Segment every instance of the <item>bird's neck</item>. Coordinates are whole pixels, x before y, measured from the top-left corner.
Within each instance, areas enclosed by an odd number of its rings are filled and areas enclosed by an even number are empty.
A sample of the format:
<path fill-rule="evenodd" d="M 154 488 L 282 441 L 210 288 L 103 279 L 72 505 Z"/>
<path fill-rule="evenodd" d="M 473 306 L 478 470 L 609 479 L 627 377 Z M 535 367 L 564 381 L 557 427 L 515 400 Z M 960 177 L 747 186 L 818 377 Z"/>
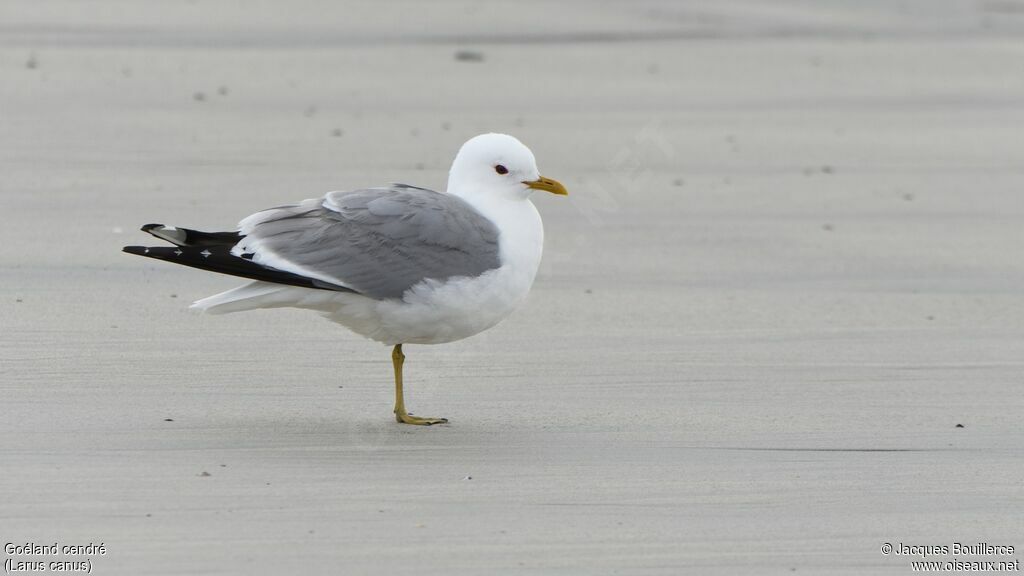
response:
<path fill-rule="evenodd" d="M 528 273 L 531 282 L 539 264 L 543 248 L 544 231 L 540 215 L 529 198 L 529 190 L 524 187 L 505 190 L 496 190 L 450 179 L 448 193 L 458 196 L 496 225 L 500 233 L 499 239 L 502 262 L 513 264 L 524 273 Z"/>
<path fill-rule="evenodd" d="M 532 284 L 539 267 L 543 250 L 544 232 L 541 217 L 533 204 L 528 198 L 518 199 L 491 198 L 486 201 L 472 203 L 475 208 L 496 225 L 499 231 L 499 254 L 502 265 L 512 277 L 517 278 L 517 284 L 528 290 Z"/>

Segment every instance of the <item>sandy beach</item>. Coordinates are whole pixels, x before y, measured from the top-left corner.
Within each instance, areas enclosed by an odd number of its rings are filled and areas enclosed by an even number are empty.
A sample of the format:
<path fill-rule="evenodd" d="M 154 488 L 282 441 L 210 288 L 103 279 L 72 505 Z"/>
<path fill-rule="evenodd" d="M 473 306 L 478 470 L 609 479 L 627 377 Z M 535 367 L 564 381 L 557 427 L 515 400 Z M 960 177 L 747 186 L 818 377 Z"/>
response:
<path fill-rule="evenodd" d="M 1024 557 L 1024 143 L 1024 3 L 1012 1 L 437 2 L 161 3 L 6 0 L 0 11 L 0 544 L 104 545 L 105 554 L 3 554 L 3 561 L 88 562 L 96 576 L 204 574 L 910 574 L 913 560 L 1018 561 Z M 274 310 L 215 317 L 189 312 L 188 303 L 239 284 L 237 280 L 122 254 L 121 246 L 153 241 L 137 229 L 150 221 L 220 231 L 257 210 L 345 189 L 401 181 L 443 190 L 452 157 L 465 139 L 484 131 L 510 132 L 533 149 L 543 174 L 563 181 L 572 195 L 535 197 L 546 231 L 545 259 L 526 305 L 494 330 L 450 345 L 406 347 L 406 400 L 417 413 L 448 417 L 452 423 L 423 429 L 394 423 L 390 351 L 302 310 Z M 1017 549 L 1004 555 L 906 554 L 898 547 L 982 542 Z"/>

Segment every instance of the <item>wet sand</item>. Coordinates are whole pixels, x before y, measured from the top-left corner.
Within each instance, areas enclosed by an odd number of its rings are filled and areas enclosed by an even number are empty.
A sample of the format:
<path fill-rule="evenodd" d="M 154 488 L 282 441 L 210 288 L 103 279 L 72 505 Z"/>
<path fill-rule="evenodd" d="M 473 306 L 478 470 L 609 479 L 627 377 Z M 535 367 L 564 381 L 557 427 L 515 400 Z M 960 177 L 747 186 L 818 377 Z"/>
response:
<path fill-rule="evenodd" d="M 243 11 L 224 1 L 179 5 L 18 1 L 0 7 L 0 399 L 0 537 L 7 543 L 105 544 L 106 555 L 92 557 L 94 574 L 376 574 L 409 571 L 455 574 L 908 574 L 912 557 L 880 552 L 882 544 L 949 545 L 955 542 L 1024 546 L 1020 525 L 1024 475 L 1024 258 L 1022 4 L 906 2 L 497 3 L 255 4 Z M 446 346 L 407 346 L 407 402 L 415 413 L 451 418 L 451 425 L 415 429 L 393 423 L 390 351 L 303 311 L 276 310 L 217 317 L 189 313 L 187 303 L 238 284 L 235 280 L 121 254 L 120 246 L 147 242 L 137 226 L 153 221 L 202 229 L 228 228 L 252 211 L 340 189 L 400 181 L 442 189 L 457 145 L 484 130 L 513 133 L 534 149 L 543 173 L 565 182 L 570 198 L 536 197 L 547 230 L 545 261 L 525 308 L 486 334 Z"/>

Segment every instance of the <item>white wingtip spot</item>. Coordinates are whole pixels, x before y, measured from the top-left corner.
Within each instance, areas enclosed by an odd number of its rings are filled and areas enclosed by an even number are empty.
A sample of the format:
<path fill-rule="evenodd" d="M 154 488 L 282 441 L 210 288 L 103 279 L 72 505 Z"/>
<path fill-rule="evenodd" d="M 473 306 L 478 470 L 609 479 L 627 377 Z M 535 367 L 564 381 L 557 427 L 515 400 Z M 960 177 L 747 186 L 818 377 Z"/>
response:
<path fill-rule="evenodd" d="M 146 230 L 152 235 L 179 246 L 183 245 L 187 237 L 187 233 L 179 230 L 174 227 L 160 226 L 160 227 Z"/>

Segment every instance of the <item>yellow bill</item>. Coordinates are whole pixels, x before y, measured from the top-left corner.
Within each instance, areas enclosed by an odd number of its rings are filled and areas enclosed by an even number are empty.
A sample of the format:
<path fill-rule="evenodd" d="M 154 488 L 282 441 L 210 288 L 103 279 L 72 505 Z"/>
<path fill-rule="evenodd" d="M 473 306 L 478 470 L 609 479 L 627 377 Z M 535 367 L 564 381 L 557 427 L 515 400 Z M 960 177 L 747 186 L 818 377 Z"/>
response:
<path fill-rule="evenodd" d="M 541 176 L 536 180 L 523 182 L 531 189 L 543 190 L 558 195 L 568 195 L 568 191 L 559 181 Z"/>

